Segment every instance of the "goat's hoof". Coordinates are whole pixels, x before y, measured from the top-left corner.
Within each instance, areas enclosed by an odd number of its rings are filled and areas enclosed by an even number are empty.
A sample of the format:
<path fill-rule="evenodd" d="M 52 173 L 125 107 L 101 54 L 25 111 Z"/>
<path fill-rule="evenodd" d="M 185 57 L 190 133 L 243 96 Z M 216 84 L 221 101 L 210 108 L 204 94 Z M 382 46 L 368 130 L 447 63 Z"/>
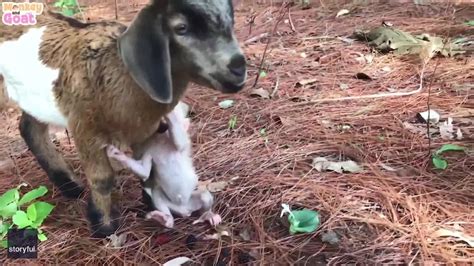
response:
<path fill-rule="evenodd" d="M 104 224 L 96 224 L 91 226 L 92 235 L 92 238 L 105 238 L 115 233 L 118 228 L 118 223 L 110 222 L 112 223 L 108 225 Z"/>
<path fill-rule="evenodd" d="M 75 182 L 71 180 L 70 176 L 67 172 L 60 170 L 58 171 L 54 171 L 50 174 L 50 178 L 58 189 L 59 189 L 62 195 L 67 198 L 72 199 L 76 199 L 80 198 L 80 197 L 84 191 L 84 188 Z"/>
<path fill-rule="evenodd" d="M 90 199 L 87 210 L 88 219 L 90 223 L 90 226 L 93 238 L 104 238 L 111 235 L 115 233 L 118 228 L 120 224 L 119 219 L 119 213 L 114 209 L 112 209 L 111 214 L 110 222 L 106 225 L 103 220 L 103 215 L 94 205 Z"/>

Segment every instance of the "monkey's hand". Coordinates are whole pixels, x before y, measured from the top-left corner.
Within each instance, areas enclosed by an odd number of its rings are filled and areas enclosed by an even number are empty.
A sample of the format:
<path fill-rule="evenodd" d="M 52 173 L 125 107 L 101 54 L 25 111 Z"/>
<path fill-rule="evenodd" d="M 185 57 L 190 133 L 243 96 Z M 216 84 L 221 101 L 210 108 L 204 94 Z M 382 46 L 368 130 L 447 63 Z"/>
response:
<path fill-rule="evenodd" d="M 106 152 L 107 150 L 107 155 L 111 158 L 115 159 L 120 162 L 122 163 L 126 163 L 129 159 L 129 157 L 124 153 L 112 145 L 107 145 Z"/>
<path fill-rule="evenodd" d="M 193 222 L 193 224 L 204 223 L 202 222 L 209 221 L 210 224 L 215 227 L 216 226 L 222 222 L 222 219 L 220 215 L 216 214 L 211 211 L 206 211 L 206 212 L 202 214 L 200 218 Z"/>

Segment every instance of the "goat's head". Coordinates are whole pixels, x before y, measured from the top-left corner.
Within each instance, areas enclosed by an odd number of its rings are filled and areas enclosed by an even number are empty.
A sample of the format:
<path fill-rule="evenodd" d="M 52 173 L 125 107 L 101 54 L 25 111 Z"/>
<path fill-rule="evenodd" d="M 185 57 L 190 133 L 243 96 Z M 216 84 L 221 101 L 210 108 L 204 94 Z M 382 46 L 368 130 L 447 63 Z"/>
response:
<path fill-rule="evenodd" d="M 120 37 L 119 46 L 121 56 L 124 63 L 137 83 L 156 101 L 163 103 L 170 103 L 173 97 L 171 73 L 175 73 L 196 83 L 227 93 L 234 93 L 239 91 L 243 88 L 247 74 L 246 69 L 246 60 L 235 37 L 233 29 L 234 21 L 232 0 L 152 0 L 151 4 L 142 9 L 124 34 Z"/>

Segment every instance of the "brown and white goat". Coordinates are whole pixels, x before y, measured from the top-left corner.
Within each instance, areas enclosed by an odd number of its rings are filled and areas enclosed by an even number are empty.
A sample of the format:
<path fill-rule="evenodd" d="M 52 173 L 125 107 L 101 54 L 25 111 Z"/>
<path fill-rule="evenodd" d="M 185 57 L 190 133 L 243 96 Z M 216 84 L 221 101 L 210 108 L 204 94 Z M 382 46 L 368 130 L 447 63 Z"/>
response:
<path fill-rule="evenodd" d="M 83 192 L 83 188 L 66 162 L 56 151 L 48 136 L 48 125 L 52 124 L 68 128 L 73 135 L 83 168 L 91 191 L 88 206 L 88 217 L 94 236 L 102 237 L 112 234 L 119 226 L 119 213 L 111 197 L 115 181 L 115 175 L 104 148 L 107 143 L 121 146 L 138 147 L 157 131 L 162 117 L 173 109 L 184 93 L 188 84 L 192 82 L 227 93 L 236 93 L 243 88 L 246 77 L 246 61 L 233 32 L 234 17 L 231 0 L 153 0 L 137 14 L 128 28 L 119 22 L 82 23 L 74 19 L 50 12 L 38 16 L 36 26 L 12 26 L 0 25 L 0 75 L 4 76 L 5 85 L 9 96 L 23 111 L 20 123 L 20 132 L 31 151 L 52 182 L 59 188 L 64 196 L 76 198 Z"/>

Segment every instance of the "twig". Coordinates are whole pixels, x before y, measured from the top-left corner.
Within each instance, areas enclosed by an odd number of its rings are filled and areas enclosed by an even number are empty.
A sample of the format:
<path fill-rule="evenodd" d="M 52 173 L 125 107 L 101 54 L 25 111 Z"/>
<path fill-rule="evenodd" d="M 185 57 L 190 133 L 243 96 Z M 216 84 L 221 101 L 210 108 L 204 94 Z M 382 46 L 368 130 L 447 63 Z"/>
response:
<path fill-rule="evenodd" d="M 279 24 L 283 18 L 286 13 L 286 7 L 290 4 L 286 1 L 282 3 L 282 6 L 279 12 L 280 16 L 276 22 L 273 29 L 270 37 L 269 37 L 263 53 L 259 68 L 256 76 L 255 81 L 252 87 L 253 88 L 255 88 L 258 83 L 259 78 L 265 59 L 270 42 L 274 35 Z M 283 14 L 282 12 L 283 10 Z"/>
<path fill-rule="evenodd" d="M 297 103 L 293 106 L 300 106 L 317 103 L 327 102 L 340 101 L 349 100 L 370 99 L 380 98 L 395 97 L 407 96 L 415 94 L 421 92 L 423 88 L 423 80 L 425 68 L 424 66 L 420 74 L 420 81 L 418 89 L 412 91 L 406 92 L 384 93 L 378 94 L 374 94 L 358 96 L 343 97 L 337 98 L 332 98 L 320 99 L 312 100 L 305 102 Z"/>
<path fill-rule="evenodd" d="M 79 3 L 79 0 L 76 0 L 76 5 L 78 8 L 78 9 L 82 16 L 84 24 L 85 23 L 87 22 L 87 21 L 85 17 L 84 12 L 83 12 Z"/>
<path fill-rule="evenodd" d="M 278 91 L 279 89 L 279 76 L 277 76 L 277 80 L 276 81 L 275 86 L 270 96 L 270 98 L 274 98 L 274 97 Z"/>
<path fill-rule="evenodd" d="M 297 32 L 295 27 L 293 23 L 290 11 L 290 6 L 288 6 L 288 14 L 290 26 L 293 32 Z"/>
<path fill-rule="evenodd" d="M 115 0 L 115 19 L 118 20 L 118 5 L 117 0 Z"/>
<path fill-rule="evenodd" d="M 244 40 L 244 45 L 248 45 L 249 44 L 257 41 L 263 38 L 265 38 L 269 36 L 269 34 L 270 33 L 267 32 L 263 33 L 248 39 L 245 42 Z"/>

